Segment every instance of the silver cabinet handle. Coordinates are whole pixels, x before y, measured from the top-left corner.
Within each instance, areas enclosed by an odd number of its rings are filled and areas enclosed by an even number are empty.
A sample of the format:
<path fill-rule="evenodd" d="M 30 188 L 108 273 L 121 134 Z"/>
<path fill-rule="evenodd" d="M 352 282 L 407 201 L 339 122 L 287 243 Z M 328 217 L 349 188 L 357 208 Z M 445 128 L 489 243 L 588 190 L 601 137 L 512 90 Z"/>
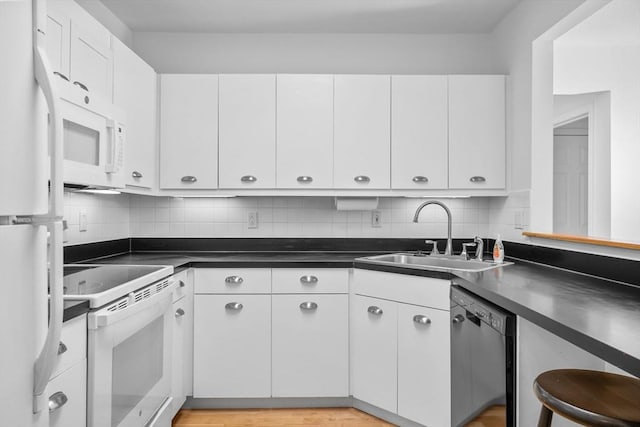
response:
<path fill-rule="evenodd" d="M 357 183 L 364 183 L 362 184 L 368 183 L 370 182 L 370 178 L 367 176 L 361 175 L 355 177 L 354 180 Z"/>
<path fill-rule="evenodd" d="M 89 92 L 89 90 L 87 86 L 82 83 L 78 81 L 74 81 L 73 84 L 78 86 L 84 90 L 88 92 Z"/>
<path fill-rule="evenodd" d="M 427 177 L 423 176 L 414 176 L 412 179 L 413 182 L 418 183 L 426 183 L 429 181 Z"/>
<path fill-rule="evenodd" d="M 370 313 L 376 315 L 381 315 L 383 314 L 383 310 L 380 308 L 376 306 L 369 306 L 367 310 L 369 314 Z"/>
<path fill-rule="evenodd" d="M 66 352 L 68 349 L 66 345 L 61 341 L 60 340 L 57 352 L 58 357 L 59 356 Z"/>
<path fill-rule="evenodd" d="M 180 317 L 184 316 L 184 310 L 180 308 L 176 310 L 176 317 Z"/>
<path fill-rule="evenodd" d="M 470 182 L 475 183 L 482 183 L 486 182 L 486 178 L 482 176 L 473 176 L 470 178 Z"/>
<path fill-rule="evenodd" d="M 48 401 L 49 411 L 51 413 L 59 409 L 67 403 L 68 399 L 68 398 L 63 392 L 59 391 L 50 396 Z"/>
<path fill-rule="evenodd" d="M 181 182 L 188 183 L 195 183 L 197 180 L 198 179 L 194 176 L 184 176 L 181 178 Z"/>
<path fill-rule="evenodd" d="M 143 176 L 143 174 L 137 171 L 133 171 L 131 175 L 133 176 L 131 177 L 138 179 L 138 178 L 142 178 Z"/>
<path fill-rule="evenodd" d="M 298 176 L 297 179 L 298 182 L 303 183 L 311 183 L 313 180 L 314 179 L 310 176 Z"/>
<path fill-rule="evenodd" d="M 464 322 L 465 318 L 460 314 L 456 314 L 452 319 L 452 323 L 454 324 L 458 324 Z"/>
<path fill-rule="evenodd" d="M 305 275 L 300 277 L 300 282 L 303 284 L 308 285 L 312 285 L 318 283 L 318 279 L 316 276 L 310 275 Z"/>
<path fill-rule="evenodd" d="M 239 276 L 229 276 L 225 278 L 225 283 L 231 285 L 238 285 L 242 283 L 243 283 L 243 278 Z"/>
<path fill-rule="evenodd" d="M 243 306 L 243 304 L 235 302 L 230 302 L 232 303 L 228 303 L 225 305 L 225 309 L 229 310 L 233 310 L 237 311 L 242 310 Z"/>
<path fill-rule="evenodd" d="M 179 281 L 179 287 L 185 287 L 186 285 L 186 283 L 184 281 L 180 280 Z"/>
<path fill-rule="evenodd" d="M 240 178 L 241 182 L 252 183 L 257 181 L 257 177 L 250 175 L 245 175 Z"/>
<path fill-rule="evenodd" d="M 318 304 L 314 302 L 304 302 L 300 304 L 300 308 L 303 310 L 308 310 L 306 311 L 315 310 L 318 308 Z"/>
<path fill-rule="evenodd" d="M 65 80 L 68 82 L 70 81 L 68 77 L 60 72 L 56 71 L 54 71 L 53 74 L 56 75 Z"/>
<path fill-rule="evenodd" d="M 412 317 L 414 322 L 422 325 L 426 325 L 431 323 L 431 321 L 427 316 L 423 315 L 416 315 Z"/>

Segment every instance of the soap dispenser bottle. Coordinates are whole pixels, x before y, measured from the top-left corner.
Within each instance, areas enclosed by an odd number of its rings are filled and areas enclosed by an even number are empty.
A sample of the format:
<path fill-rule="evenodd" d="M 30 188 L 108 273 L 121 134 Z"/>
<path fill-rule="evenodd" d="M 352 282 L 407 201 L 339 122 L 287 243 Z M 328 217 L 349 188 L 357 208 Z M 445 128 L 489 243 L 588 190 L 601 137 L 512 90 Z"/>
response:
<path fill-rule="evenodd" d="M 497 238 L 494 244 L 493 251 L 493 258 L 494 262 L 498 263 L 502 263 L 504 260 L 504 246 L 501 239 L 500 235 L 498 234 Z"/>

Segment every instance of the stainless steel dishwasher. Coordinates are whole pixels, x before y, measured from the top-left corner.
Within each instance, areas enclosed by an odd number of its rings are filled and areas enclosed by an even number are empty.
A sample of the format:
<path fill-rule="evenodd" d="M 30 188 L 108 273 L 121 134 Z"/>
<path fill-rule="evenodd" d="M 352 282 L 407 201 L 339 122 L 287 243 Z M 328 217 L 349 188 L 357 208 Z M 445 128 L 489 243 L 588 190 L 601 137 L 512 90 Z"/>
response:
<path fill-rule="evenodd" d="M 454 284 L 451 288 L 451 412 L 452 427 L 464 426 L 477 417 L 483 415 L 499 422 L 493 425 L 515 426 L 515 316 Z"/>

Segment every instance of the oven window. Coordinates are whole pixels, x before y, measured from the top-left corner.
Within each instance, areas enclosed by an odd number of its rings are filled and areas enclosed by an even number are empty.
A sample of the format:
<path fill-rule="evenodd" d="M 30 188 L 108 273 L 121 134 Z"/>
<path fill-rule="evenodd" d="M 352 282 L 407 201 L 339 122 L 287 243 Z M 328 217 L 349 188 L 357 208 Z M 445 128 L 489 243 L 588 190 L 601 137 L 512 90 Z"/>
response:
<path fill-rule="evenodd" d="M 89 128 L 64 119 L 64 159 L 91 165 L 99 165 L 100 133 L 96 130 Z"/>
<path fill-rule="evenodd" d="M 148 393 L 163 376 L 163 360 L 164 318 L 160 317 L 121 343 L 113 349 L 112 386 L 112 411 L 111 423 L 112 427 L 117 426 L 127 415 Z"/>

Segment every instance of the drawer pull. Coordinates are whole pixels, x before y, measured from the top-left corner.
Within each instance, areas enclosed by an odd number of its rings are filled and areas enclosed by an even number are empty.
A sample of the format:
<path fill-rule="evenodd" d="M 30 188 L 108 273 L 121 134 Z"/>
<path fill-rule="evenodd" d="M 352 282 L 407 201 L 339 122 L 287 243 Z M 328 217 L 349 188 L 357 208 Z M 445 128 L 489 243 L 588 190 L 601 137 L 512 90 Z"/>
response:
<path fill-rule="evenodd" d="M 257 181 L 257 177 L 250 175 L 245 175 L 240 178 L 241 182 L 252 183 Z"/>
<path fill-rule="evenodd" d="M 486 182 L 486 178 L 482 176 L 473 176 L 470 178 L 470 182 L 475 183 L 482 183 Z"/>
<path fill-rule="evenodd" d="M 308 311 L 315 310 L 318 308 L 318 304 L 314 302 L 304 302 L 300 304 L 300 309 Z"/>
<path fill-rule="evenodd" d="M 179 281 L 179 287 L 183 288 L 184 286 L 185 288 L 186 284 L 184 281 L 180 280 Z"/>
<path fill-rule="evenodd" d="M 87 86 L 82 83 L 78 81 L 74 81 L 73 84 L 76 85 L 85 91 L 89 92 L 89 90 Z"/>
<path fill-rule="evenodd" d="M 298 182 L 303 183 L 311 183 L 313 180 L 314 179 L 310 176 L 298 176 L 297 179 Z"/>
<path fill-rule="evenodd" d="M 414 176 L 412 179 L 413 182 L 418 183 L 428 183 L 428 178 L 424 176 Z"/>
<path fill-rule="evenodd" d="M 194 176 L 184 176 L 181 178 L 181 182 L 186 183 L 193 183 L 197 182 L 197 178 Z"/>
<path fill-rule="evenodd" d="M 300 282 L 303 284 L 308 285 L 312 285 L 317 283 L 318 282 L 318 278 L 316 276 L 310 275 L 305 275 L 300 277 Z"/>
<path fill-rule="evenodd" d="M 423 315 L 417 315 L 413 316 L 413 321 L 416 323 L 423 325 L 427 325 L 431 323 L 431 321 L 427 316 Z"/>
<path fill-rule="evenodd" d="M 241 285 L 239 284 L 243 283 L 243 278 L 239 276 L 229 276 L 225 278 L 225 283 L 227 283 L 229 285 Z"/>
<path fill-rule="evenodd" d="M 61 341 L 60 340 L 57 352 L 58 357 L 59 356 L 65 353 L 68 349 L 66 345 Z"/>
<path fill-rule="evenodd" d="M 56 71 L 54 71 L 53 74 L 56 75 L 65 80 L 68 82 L 70 81 L 69 78 L 60 72 Z"/>
<path fill-rule="evenodd" d="M 464 322 L 465 318 L 460 314 L 456 314 L 452 319 L 452 323 L 454 324 L 458 324 Z"/>
<path fill-rule="evenodd" d="M 49 413 L 52 413 L 64 406 L 68 402 L 68 398 L 63 392 L 59 391 L 50 396 L 48 403 L 49 409 Z"/>
<path fill-rule="evenodd" d="M 378 316 L 383 314 L 383 310 L 380 308 L 376 306 L 369 306 L 367 310 L 369 314 L 370 313 L 375 315 L 379 315 Z"/>
<path fill-rule="evenodd" d="M 242 310 L 243 305 L 238 302 L 229 302 L 223 307 L 228 310 L 233 310 L 238 311 Z"/>
<path fill-rule="evenodd" d="M 175 317 L 177 318 L 181 317 L 185 315 L 185 311 L 181 308 L 178 308 L 175 313 Z"/>
<path fill-rule="evenodd" d="M 131 177 L 138 179 L 143 177 L 143 174 L 137 171 L 133 171 L 131 175 L 133 176 Z"/>
<path fill-rule="evenodd" d="M 361 176 L 356 176 L 354 179 L 355 182 L 361 184 L 365 184 L 370 182 L 370 178 L 368 176 L 360 175 Z"/>

